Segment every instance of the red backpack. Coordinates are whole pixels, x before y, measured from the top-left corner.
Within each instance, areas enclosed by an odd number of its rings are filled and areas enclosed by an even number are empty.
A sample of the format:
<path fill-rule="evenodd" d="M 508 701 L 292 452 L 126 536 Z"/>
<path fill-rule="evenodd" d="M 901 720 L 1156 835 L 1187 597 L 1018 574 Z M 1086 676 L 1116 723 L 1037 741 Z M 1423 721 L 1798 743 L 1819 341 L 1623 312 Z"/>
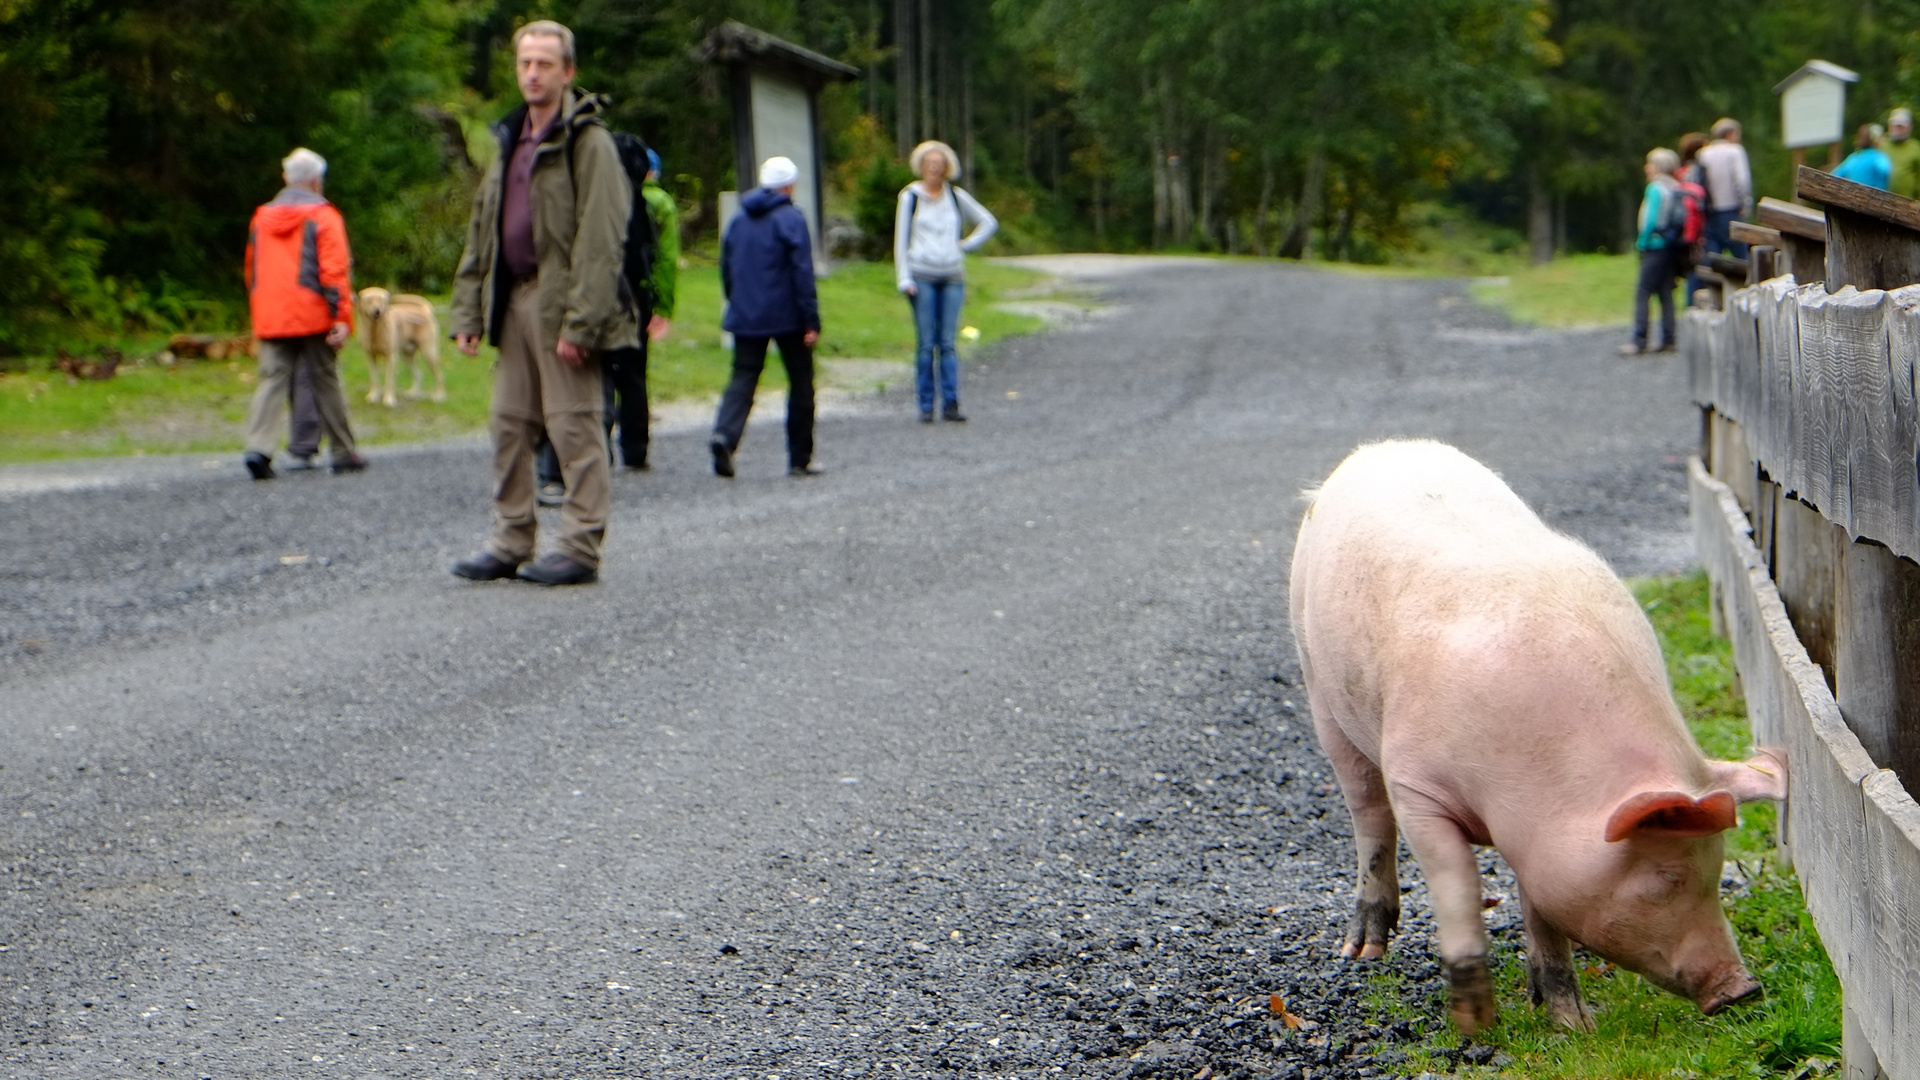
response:
<path fill-rule="evenodd" d="M 1704 258 L 1704 236 L 1707 201 L 1707 194 L 1703 185 L 1690 177 L 1694 170 L 1683 170 L 1677 175 L 1672 204 L 1662 216 L 1664 228 L 1660 230 L 1671 245 L 1681 248 L 1689 265 L 1698 264 Z"/>

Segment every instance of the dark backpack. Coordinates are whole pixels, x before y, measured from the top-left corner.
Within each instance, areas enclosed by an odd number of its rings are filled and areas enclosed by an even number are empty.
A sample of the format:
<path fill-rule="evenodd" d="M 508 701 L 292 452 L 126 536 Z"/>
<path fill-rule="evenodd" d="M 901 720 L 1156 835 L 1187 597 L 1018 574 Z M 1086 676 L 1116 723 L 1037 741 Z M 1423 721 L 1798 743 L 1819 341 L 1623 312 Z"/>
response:
<path fill-rule="evenodd" d="M 643 335 L 655 301 L 652 286 L 653 269 L 658 245 L 657 231 L 643 193 L 643 185 L 650 168 L 647 145 L 640 137 L 626 132 L 610 131 L 620 162 L 632 186 L 632 203 L 626 241 L 622 278 L 639 314 Z M 569 172 L 571 177 L 573 141 L 570 137 L 567 144 Z"/>

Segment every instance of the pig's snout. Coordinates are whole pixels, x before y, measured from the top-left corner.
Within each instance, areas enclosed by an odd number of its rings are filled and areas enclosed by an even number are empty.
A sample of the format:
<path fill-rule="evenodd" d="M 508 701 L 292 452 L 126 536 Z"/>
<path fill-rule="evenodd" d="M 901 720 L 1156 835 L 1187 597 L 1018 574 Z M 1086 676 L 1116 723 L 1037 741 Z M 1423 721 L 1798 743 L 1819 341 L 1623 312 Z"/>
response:
<path fill-rule="evenodd" d="M 1725 1007 L 1754 996 L 1763 989 L 1760 983 L 1742 969 L 1696 996 L 1700 1009 L 1704 1014 L 1713 1015 Z"/>

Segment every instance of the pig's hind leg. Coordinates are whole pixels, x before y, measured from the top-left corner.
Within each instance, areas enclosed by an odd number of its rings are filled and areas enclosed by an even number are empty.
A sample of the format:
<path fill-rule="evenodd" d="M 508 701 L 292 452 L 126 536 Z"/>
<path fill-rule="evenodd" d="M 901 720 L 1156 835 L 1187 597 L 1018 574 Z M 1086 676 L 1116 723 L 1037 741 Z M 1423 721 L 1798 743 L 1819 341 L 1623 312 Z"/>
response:
<path fill-rule="evenodd" d="M 1523 886 L 1520 897 L 1527 943 L 1530 999 L 1535 1006 L 1546 1005 L 1552 1019 L 1567 1028 L 1578 1031 L 1594 1031 L 1595 1025 L 1582 997 L 1573 963 L 1571 941 L 1543 918 L 1528 900 Z"/>
<path fill-rule="evenodd" d="M 1398 834 L 1381 769 L 1354 746 L 1337 724 L 1320 718 L 1326 715 L 1320 707 L 1313 708 L 1318 737 L 1334 768 L 1353 822 L 1358 868 L 1355 909 L 1342 950 L 1343 958 L 1375 959 L 1383 956 L 1400 916 L 1400 889 L 1397 871 Z"/>

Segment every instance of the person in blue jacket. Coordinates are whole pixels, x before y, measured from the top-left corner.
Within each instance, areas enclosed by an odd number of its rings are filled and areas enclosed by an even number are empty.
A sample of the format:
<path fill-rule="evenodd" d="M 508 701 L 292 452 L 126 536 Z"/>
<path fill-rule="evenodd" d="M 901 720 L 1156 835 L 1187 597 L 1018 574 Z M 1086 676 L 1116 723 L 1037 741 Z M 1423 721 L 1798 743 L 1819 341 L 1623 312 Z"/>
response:
<path fill-rule="evenodd" d="M 1878 125 L 1869 124 L 1859 127 L 1856 138 L 1856 148 L 1834 171 L 1835 176 L 1881 190 L 1888 190 L 1890 186 L 1892 164 L 1890 156 L 1879 146 L 1883 134 L 1876 129 Z"/>
<path fill-rule="evenodd" d="M 729 479 L 735 475 L 733 456 L 741 440 L 770 342 L 777 344 L 789 381 L 787 432 L 790 476 L 816 475 L 821 469 L 812 463 L 814 402 L 812 347 L 819 341 L 821 327 L 813 269 L 813 250 L 806 220 L 791 198 L 799 169 L 786 157 L 772 157 L 761 166 L 758 188 L 742 197 L 739 213 L 727 228 L 722 244 L 721 279 L 727 306 L 722 328 L 735 335 L 732 377 L 721 400 L 710 444 L 715 474 Z"/>
<path fill-rule="evenodd" d="M 1633 342 L 1620 347 L 1621 354 L 1632 355 L 1647 352 L 1649 333 L 1649 299 L 1658 295 L 1662 319 L 1662 342 L 1658 351 L 1672 351 L 1676 346 L 1675 314 L 1672 295 L 1685 241 L 1682 234 L 1685 214 L 1679 198 L 1676 174 L 1680 164 L 1679 154 L 1663 146 L 1648 153 L 1644 168 L 1647 184 L 1640 207 L 1635 245 L 1640 254 L 1640 268 L 1636 285 Z"/>

